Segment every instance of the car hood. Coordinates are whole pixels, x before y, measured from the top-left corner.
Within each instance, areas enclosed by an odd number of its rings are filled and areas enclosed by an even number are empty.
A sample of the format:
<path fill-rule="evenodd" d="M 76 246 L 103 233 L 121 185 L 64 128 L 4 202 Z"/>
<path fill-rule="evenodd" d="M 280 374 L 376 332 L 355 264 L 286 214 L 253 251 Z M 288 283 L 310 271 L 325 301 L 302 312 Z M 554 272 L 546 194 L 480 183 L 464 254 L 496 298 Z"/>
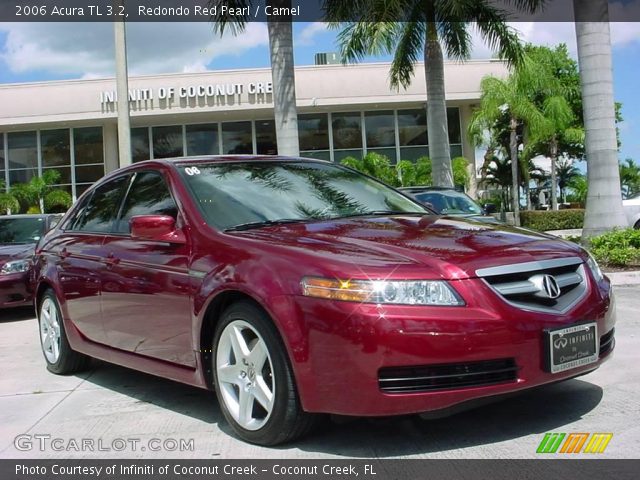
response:
<path fill-rule="evenodd" d="M 451 217 L 429 216 L 393 216 L 389 217 L 362 217 L 307 223 L 281 225 L 246 231 L 232 234 L 259 241 L 263 245 L 276 246 L 317 260 L 316 265 L 333 265 L 341 275 L 376 274 L 387 275 L 390 268 L 397 275 L 415 278 L 463 278 L 474 277 L 477 269 L 493 266 L 583 255 L 579 246 L 552 236 L 506 225 L 497 225 Z"/>
<path fill-rule="evenodd" d="M 0 264 L 3 264 L 10 260 L 14 260 L 30 258 L 33 254 L 35 249 L 35 244 L 7 244 L 3 245 L 0 245 Z"/>

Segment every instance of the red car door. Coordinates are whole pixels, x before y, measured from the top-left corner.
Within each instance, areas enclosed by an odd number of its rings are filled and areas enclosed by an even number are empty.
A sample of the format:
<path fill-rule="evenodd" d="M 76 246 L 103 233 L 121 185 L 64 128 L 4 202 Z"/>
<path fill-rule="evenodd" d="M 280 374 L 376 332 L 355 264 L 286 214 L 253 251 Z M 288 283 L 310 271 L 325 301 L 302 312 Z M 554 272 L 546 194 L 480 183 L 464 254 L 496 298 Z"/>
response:
<path fill-rule="evenodd" d="M 101 318 L 101 303 L 100 299 L 101 283 L 101 274 L 104 269 L 104 251 L 102 246 L 106 231 L 111 231 L 129 176 L 123 176 L 106 183 L 95 191 L 93 195 L 85 199 L 74 215 L 63 227 L 64 234 L 60 235 L 48 249 L 55 260 L 59 284 L 62 291 L 62 307 L 67 311 L 67 316 L 84 336 L 95 342 L 105 343 L 106 339 Z"/>
<path fill-rule="evenodd" d="M 143 171 L 136 173 L 123 204 L 120 218 L 111 234 L 106 237 L 103 246 L 106 256 L 106 266 L 102 273 L 102 302 L 103 320 L 109 344 L 117 348 L 195 368 L 195 355 L 192 343 L 191 299 L 188 266 L 190 252 L 188 243 L 179 245 L 131 238 L 129 220 L 135 215 L 170 215 L 178 220 L 178 209 L 162 173 L 155 171 Z"/>

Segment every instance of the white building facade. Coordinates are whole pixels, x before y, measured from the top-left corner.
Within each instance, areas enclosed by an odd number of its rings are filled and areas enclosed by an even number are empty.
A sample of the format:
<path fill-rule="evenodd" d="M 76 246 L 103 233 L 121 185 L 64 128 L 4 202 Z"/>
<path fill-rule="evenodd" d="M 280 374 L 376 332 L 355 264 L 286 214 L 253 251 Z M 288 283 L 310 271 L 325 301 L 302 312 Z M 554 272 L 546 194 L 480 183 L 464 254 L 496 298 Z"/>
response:
<path fill-rule="evenodd" d="M 274 125 L 271 73 L 268 68 L 138 77 L 129 79 L 129 100 L 131 112 L 132 158 L 134 162 L 147 159 L 213 154 L 277 154 L 277 145 Z M 67 189 L 75 199 L 102 175 L 121 166 L 118 156 L 116 79 L 95 79 L 0 85 L 0 176 L 8 186 L 25 181 L 49 169 L 57 169 L 61 174 L 60 187 Z M 348 156 L 359 157 L 370 151 L 386 154 L 394 163 L 401 159 L 412 160 L 428 155 L 426 116 L 426 86 L 422 64 L 416 67 L 416 76 L 409 89 L 396 91 L 389 87 L 389 63 L 309 66 L 295 69 L 301 155 L 338 162 Z M 445 75 L 449 133 L 452 156 L 464 156 L 475 163 L 475 153 L 465 134 L 472 110 L 480 99 L 480 80 L 487 75 L 503 77 L 508 73 L 505 65 L 497 61 L 472 61 L 465 63 L 445 63 Z"/>

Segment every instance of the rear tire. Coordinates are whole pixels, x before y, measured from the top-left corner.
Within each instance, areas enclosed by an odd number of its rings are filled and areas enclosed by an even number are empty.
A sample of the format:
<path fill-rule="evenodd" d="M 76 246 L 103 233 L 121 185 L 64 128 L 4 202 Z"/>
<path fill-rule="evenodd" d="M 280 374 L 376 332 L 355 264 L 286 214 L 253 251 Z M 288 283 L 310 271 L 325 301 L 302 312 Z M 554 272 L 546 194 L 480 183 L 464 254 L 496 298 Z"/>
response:
<path fill-rule="evenodd" d="M 39 329 L 41 346 L 48 370 L 55 374 L 64 375 L 71 374 L 86 369 L 90 362 L 90 358 L 85 355 L 72 350 L 68 342 L 63 320 L 57 299 L 53 291 L 49 288 L 42 296 L 39 301 L 38 316 Z"/>
<path fill-rule="evenodd" d="M 633 228 L 636 229 L 640 229 L 640 220 L 638 220 L 635 224 Z"/>
<path fill-rule="evenodd" d="M 251 302 L 237 302 L 225 310 L 216 328 L 213 345 L 213 373 L 215 390 L 223 413 L 230 426 L 241 439 L 251 443 L 267 446 L 281 444 L 299 438 L 311 430 L 317 417 L 302 410 L 286 350 L 277 330 L 266 313 Z"/>

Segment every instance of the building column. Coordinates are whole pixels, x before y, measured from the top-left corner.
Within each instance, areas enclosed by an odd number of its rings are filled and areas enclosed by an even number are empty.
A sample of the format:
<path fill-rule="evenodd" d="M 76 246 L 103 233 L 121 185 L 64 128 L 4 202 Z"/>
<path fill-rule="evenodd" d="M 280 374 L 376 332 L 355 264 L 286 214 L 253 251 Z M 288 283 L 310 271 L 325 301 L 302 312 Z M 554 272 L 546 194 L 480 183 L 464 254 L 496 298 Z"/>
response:
<path fill-rule="evenodd" d="M 475 148 L 469 138 L 467 132 L 472 116 L 472 109 L 470 104 L 466 104 L 459 107 L 461 128 L 462 151 L 464 156 L 469 163 L 468 168 L 470 179 L 468 188 L 466 193 L 471 197 L 475 199 L 477 198 L 477 192 L 478 188 L 477 183 L 477 169 L 475 157 Z"/>
<path fill-rule="evenodd" d="M 118 152 L 118 140 L 117 123 L 106 123 L 103 127 L 103 138 L 105 161 L 105 173 L 108 173 L 117 169 L 120 168 Z"/>

